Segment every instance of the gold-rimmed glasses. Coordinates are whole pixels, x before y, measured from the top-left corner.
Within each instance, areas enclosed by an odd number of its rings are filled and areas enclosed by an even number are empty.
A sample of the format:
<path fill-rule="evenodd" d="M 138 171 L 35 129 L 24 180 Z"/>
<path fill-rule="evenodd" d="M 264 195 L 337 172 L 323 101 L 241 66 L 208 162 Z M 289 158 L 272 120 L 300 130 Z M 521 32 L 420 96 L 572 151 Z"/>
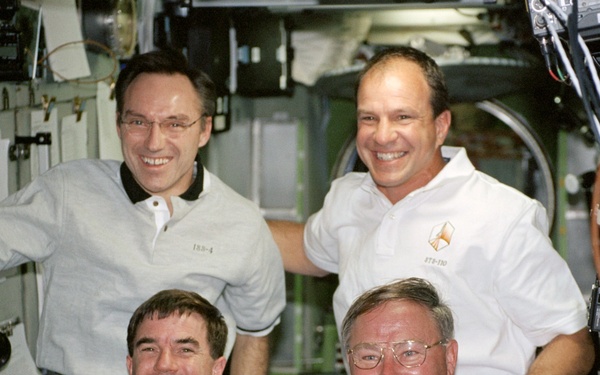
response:
<path fill-rule="evenodd" d="M 187 123 L 179 119 L 174 118 L 161 121 L 149 121 L 145 118 L 141 116 L 131 115 L 127 115 L 120 118 L 120 123 L 125 126 L 126 131 L 132 135 L 137 136 L 142 136 L 147 135 L 154 124 L 158 124 L 163 134 L 174 137 L 180 135 L 197 122 L 207 115 L 203 114 L 197 119 L 191 122 Z"/>
<path fill-rule="evenodd" d="M 443 339 L 430 345 L 424 343 L 416 340 L 406 340 L 397 342 L 383 343 L 360 343 L 347 351 L 351 356 L 355 366 L 360 369 L 371 369 L 376 367 L 384 358 L 384 349 L 388 349 L 392 351 L 393 357 L 398 363 L 407 368 L 418 367 L 425 362 L 428 350 L 438 345 L 446 345 L 448 341 Z"/>

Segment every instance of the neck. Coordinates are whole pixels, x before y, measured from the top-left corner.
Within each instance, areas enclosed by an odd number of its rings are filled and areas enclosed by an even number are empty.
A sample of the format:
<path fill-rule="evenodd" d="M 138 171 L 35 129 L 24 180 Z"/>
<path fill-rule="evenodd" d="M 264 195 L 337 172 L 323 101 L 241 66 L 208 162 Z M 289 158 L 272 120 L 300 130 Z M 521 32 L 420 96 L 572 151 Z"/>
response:
<path fill-rule="evenodd" d="M 446 164 L 445 160 L 441 157 L 441 151 L 439 151 L 438 155 L 430 166 L 426 169 L 413 176 L 407 181 L 398 186 L 391 187 L 377 186 L 380 191 L 385 195 L 392 204 L 395 204 L 414 191 L 425 186 L 439 174 Z"/>

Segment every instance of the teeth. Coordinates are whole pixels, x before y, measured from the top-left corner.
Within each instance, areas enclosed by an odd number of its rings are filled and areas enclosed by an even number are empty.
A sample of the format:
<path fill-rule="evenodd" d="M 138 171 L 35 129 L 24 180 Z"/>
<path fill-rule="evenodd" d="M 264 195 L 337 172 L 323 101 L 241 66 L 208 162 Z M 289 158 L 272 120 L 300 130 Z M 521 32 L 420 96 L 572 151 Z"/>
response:
<path fill-rule="evenodd" d="M 377 157 L 379 160 L 388 161 L 404 156 L 407 153 L 405 152 L 399 152 L 395 153 L 377 153 Z"/>
<path fill-rule="evenodd" d="M 168 163 L 169 159 L 165 158 L 152 158 L 142 157 L 143 162 L 147 164 L 154 165 L 163 165 Z"/>

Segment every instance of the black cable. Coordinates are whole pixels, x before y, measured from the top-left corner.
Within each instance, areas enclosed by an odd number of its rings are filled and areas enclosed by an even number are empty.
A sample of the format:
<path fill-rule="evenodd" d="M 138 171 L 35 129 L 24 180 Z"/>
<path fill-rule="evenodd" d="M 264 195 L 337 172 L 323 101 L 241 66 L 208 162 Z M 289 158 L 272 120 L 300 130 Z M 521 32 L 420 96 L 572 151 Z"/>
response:
<path fill-rule="evenodd" d="M 548 70 L 552 70 L 553 66 L 550 60 L 551 56 L 554 52 L 549 48 L 549 44 L 551 44 L 551 42 L 546 37 L 542 37 L 539 41 L 541 52 L 544 59 L 545 64 Z"/>
<path fill-rule="evenodd" d="M 575 73 L 579 80 L 582 102 L 592 130 L 598 143 L 600 143 L 600 137 L 594 117 L 595 114 L 596 119 L 600 118 L 600 100 L 587 72 L 584 63 L 585 57 L 578 39 L 579 34 L 578 29 L 578 4 L 577 0 L 573 0 L 572 11 L 568 16 L 567 22 L 569 43 L 571 48 L 572 62 Z"/>

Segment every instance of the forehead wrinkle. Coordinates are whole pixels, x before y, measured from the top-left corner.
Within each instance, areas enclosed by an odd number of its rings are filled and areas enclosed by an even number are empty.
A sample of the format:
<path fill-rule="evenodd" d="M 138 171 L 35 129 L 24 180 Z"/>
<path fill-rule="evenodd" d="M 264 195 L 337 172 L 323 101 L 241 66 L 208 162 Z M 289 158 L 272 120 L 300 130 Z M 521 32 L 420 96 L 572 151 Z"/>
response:
<path fill-rule="evenodd" d="M 439 330 L 431 314 L 427 308 L 416 302 L 408 300 L 397 300 L 383 303 L 357 318 L 357 322 L 363 332 L 357 335 L 369 342 L 396 342 L 404 340 L 409 340 L 428 341 L 435 338 L 439 334 Z M 351 336 L 357 340 L 356 324 Z M 403 337 L 398 337 L 399 333 Z"/>
<path fill-rule="evenodd" d="M 124 94 L 124 108 L 134 106 L 134 107 L 153 108 L 152 115 L 159 115 L 162 113 L 168 113 L 169 109 L 178 111 L 183 110 L 203 111 L 204 106 L 202 100 L 192 82 L 184 74 L 140 73 L 129 85 Z M 188 116 L 180 112 L 177 116 Z"/>
<path fill-rule="evenodd" d="M 374 81 L 378 83 L 378 85 L 384 85 L 393 80 L 403 82 L 418 83 L 419 88 L 426 90 L 427 94 L 431 95 L 431 88 L 423 70 L 418 64 L 412 61 L 403 59 L 396 59 L 380 63 L 368 72 L 366 73 L 361 81 L 361 87 L 363 82 L 368 81 Z M 411 97 L 411 89 L 406 93 Z"/>

